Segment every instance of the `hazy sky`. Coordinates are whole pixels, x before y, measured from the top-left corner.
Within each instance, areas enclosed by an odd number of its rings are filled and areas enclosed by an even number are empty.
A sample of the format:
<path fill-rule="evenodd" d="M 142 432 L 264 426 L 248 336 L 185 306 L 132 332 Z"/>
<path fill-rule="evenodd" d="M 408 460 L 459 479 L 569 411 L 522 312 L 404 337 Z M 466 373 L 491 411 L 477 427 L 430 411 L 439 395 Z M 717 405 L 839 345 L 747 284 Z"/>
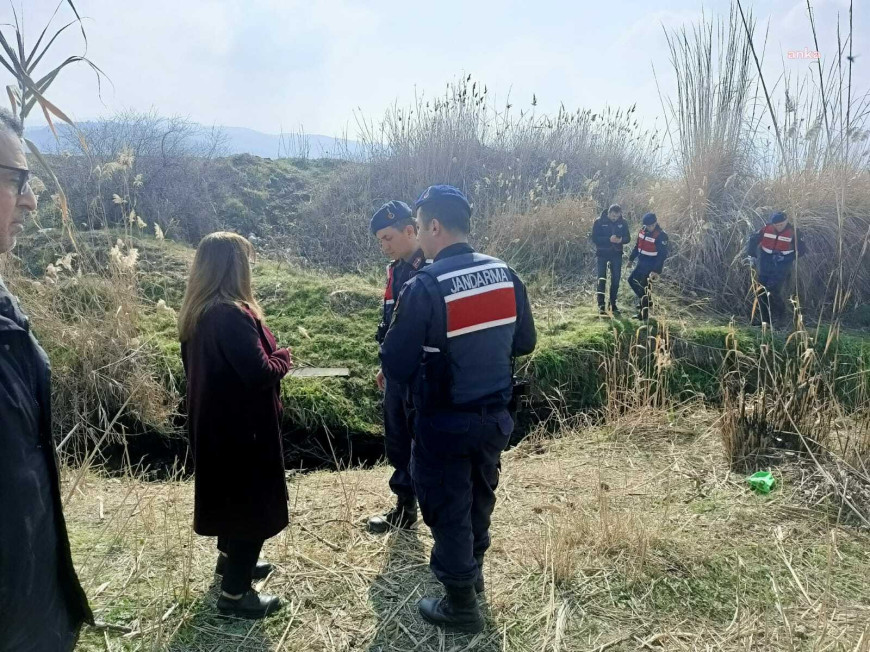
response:
<path fill-rule="evenodd" d="M 425 3 L 402 0 L 74 0 L 86 20 L 90 58 L 104 70 L 114 85 L 105 85 L 100 100 L 92 72 L 70 69 L 47 96 L 81 121 L 128 108 L 183 115 L 201 123 L 249 127 L 271 133 L 303 127 L 307 132 L 338 136 L 345 128 L 352 138 L 356 132 L 355 112 L 377 118 L 392 103 L 408 104 L 416 94 L 442 94 L 446 83 L 470 72 L 501 100 L 509 95 L 516 108 L 529 106 L 533 92 L 538 97 L 538 111 L 552 111 L 562 102 L 569 108 L 637 105 L 649 121 L 661 113 L 652 67 L 666 91 L 673 85 L 664 30 L 699 21 L 703 9 L 699 1 L 671 0 L 666 4 L 647 1 L 511 0 L 443 0 Z M 774 79 L 784 68 L 795 73 L 808 67 L 807 61 L 788 61 L 787 50 L 814 49 L 804 0 L 745 1 L 759 22 L 759 47 L 765 30 L 769 28 L 766 67 Z M 835 57 L 837 12 L 846 28 L 849 0 L 817 0 L 813 3 L 820 32 L 823 63 Z M 855 61 L 856 87 L 870 89 L 870 15 L 870 0 L 857 0 L 855 12 L 855 53 L 865 53 Z M 13 0 L 22 10 L 31 43 L 58 0 Z M 80 52 L 81 36 L 71 28 L 56 45 L 55 58 Z M 706 15 L 728 15 L 729 1 L 713 0 L 703 5 Z M 0 23 L 12 19 L 7 4 Z"/>

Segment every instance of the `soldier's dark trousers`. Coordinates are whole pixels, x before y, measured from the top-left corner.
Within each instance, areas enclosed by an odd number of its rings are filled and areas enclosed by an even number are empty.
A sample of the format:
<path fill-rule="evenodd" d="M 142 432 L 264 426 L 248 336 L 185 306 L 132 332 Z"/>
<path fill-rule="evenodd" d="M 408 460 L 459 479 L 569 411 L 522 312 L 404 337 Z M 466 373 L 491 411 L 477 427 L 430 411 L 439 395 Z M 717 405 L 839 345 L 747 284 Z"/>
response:
<path fill-rule="evenodd" d="M 652 305 L 650 275 L 654 269 L 649 265 L 644 265 L 641 261 L 633 270 L 628 279 L 628 283 L 638 299 L 638 306 L 642 315 L 647 316 L 648 310 Z"/>
<path fill-rule="evenodd" d="M 224 537 L 218 537 L 217 547 L 219 551 L 227 555 L 226 564 L 221 584 L 221 589 L 232 596 L 244 593 L 251 588 L 253 568 L 256 564 L 264 542 L 260 539 L 254 540 L 243 540 Z"/>
<path fill-rule="evenodd" d="M 618 290 L 621 278 L 622 264 L 622 253 L 609 256 L 598 255 L 596 268 L 597 278 L 597 289 L 596 296 L 599 307 L 604 307 L 605 301 L 606 280 L 608 267 L 610 268 L 611 278 L 611 282 L 609 296 L 609 304 L 612 308 L 617 305 Z"/>
<path fill-rule="evenodd" d="M 495 492 L 499 478 L 501 453 L 508 443 L 514 424 L 505 407 L 493 411 L 467 412 L 443 412 L 417 417 L 411 465 L 411 472 L 424 522 L 430 527 L 434 542 L 429 564 L 437 579 L 446 586 L 460 588 L 474 586 L 480 572 L 475 557 L 482 558 L 490 544 L 489 528 L 495 504 Z"/>
<path fill-rule="evenodd" d="M 782 295 L 782 289 L 787 277 L 787 270 L 780 270 L 775 268 L 771 271 L 767 271 L 759 273 L 759 282 L 760 286 L 758 296 L 758 304 L 761 320 L 772 325 L 772 317 L 779 319 L 783 318 L 785 310 Z"/>
<path fill-rule="evenodd" d="M 389 481 L 390 490 L 401 499 L 409 499 L 414 497 L 414 488 L 409 469 L 410 465 L 412 436 L 410 416 L 410 408 L 406 399 L 407 394 L 406 385 L 387 381 L 385 389 L 383 405 L 385 430 L 385 443 L 387 459 L 393 467 L 394 471 Z"/>

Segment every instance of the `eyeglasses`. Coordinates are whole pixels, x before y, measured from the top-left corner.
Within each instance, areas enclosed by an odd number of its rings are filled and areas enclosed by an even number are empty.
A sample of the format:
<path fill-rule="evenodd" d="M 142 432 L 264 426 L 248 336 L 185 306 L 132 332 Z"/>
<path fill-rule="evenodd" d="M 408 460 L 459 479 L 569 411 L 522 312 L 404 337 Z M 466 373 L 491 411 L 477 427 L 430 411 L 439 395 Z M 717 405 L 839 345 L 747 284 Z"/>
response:
<path fill-rule="evenodd" d="M 17 193 L 19 196 L 24 194 L 24 190 L 30 180 L 31 172 L 29 169 L 19 168 L 0 164 L 0 169 L 8 170 L 18 172 L 19 176 L 17 184 Z"/>

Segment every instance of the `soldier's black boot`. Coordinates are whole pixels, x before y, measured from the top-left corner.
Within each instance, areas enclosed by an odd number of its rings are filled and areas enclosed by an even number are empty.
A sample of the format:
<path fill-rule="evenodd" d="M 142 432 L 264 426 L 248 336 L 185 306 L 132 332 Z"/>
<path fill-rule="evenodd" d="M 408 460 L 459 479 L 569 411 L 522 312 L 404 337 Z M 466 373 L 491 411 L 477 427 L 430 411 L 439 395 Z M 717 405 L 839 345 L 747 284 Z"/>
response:
<path fill-rule="evenodd" d="M 423 598 L 418 603 L 418 609 L 422 617 L 428 622 L 439 627 L 467 633 L 478 633 L 484 629 L 484 620 L 477 603 L 475 587 L 471 586 L 462 588 L 452 587 L 447 587 L 447 595 L 442 598 Z"/>
<path fill-rule="evenodd" d="M 481 594 L 485 592 L 484 571 L 484 560 L 483 556 L 478 556 L 480 557 L 475 557 L 475 562 L 476 560 L 479 569 L 478 578 L 475 583 L 474 587 L 477 594 Z"/>
<path fill-rule="evenodd" d="M 614 317 L 618 317 L 621 316 L 621 312 L 618 307 L 616 303 L 612 303 L 611 306 L 611 311 Z"/>
<path fill-rule="evenodd" d="M 601 316 L 606 316 L 607 314 L 607 310 L 603 304 L 599 304 L 598 309 L 598 314 Z"/>
<path fill-rule="evenodd" d="M 281 609 L 282 605 L 281 600 L 277 597 L 260 593 L 251 588 L 238 599 L 234 599 L 221 595 L 217 601 L 217 610 L 224 615 L 250 619 L 262 619 Z"/>
<path fill-rule="evenodd" d="M 403 497 L 397 498 L 397 503 L 395 507 L 385 514 L 372 517 L 369 519 L 367 524 L 369 532 L 378 534 L 387 532 L 390 528 L 403 529 L 408 529 L 416 523 L 418 517 L 417 510 L 417 503 L 416 498 L 412 496 L 411 498 Z"/>

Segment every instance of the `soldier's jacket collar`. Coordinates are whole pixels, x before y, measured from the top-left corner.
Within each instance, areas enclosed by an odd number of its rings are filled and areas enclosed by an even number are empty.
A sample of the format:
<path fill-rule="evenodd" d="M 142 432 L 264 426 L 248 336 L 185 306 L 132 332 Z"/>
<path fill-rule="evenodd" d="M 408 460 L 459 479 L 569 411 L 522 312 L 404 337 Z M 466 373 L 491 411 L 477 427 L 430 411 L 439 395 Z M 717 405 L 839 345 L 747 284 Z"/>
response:
<path fill-rule="evenodd" d="M 434 260 L 437 261 L 449 257 L 468 253 L 472 253 L 475 251 L 471 245 L 466 242 L 462 242 L 451 245 L 443 249 L 436 255 Z"/>
<path fill-rule="evenodd" d="M 426 259 L 422 249 L 417 249 L 408 261 L 401 258 L 392 261 L 390 265 L 392 267 L 396 267 L 403 263 L 410 265 L 413 270 L 417 271 L 425 265 Z"/>
<path fill-rule="evenodd" d="M 407 263 L 416 271 L 423 267 L 426 262 L 426 259 L 422 249 L 418 249 Z"/>

